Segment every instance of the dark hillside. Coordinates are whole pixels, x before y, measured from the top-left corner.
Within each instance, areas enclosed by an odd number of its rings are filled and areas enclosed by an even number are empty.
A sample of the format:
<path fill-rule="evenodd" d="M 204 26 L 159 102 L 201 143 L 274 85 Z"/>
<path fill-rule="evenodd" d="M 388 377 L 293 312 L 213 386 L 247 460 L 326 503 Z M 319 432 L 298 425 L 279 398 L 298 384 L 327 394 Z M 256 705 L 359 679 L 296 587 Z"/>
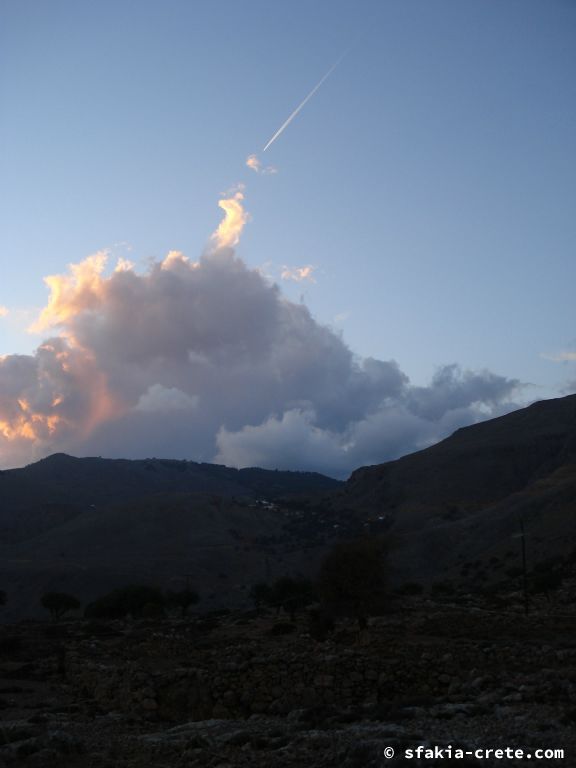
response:
<path fill-rule="evenodd" d="M 334 507 L 366 520 L 382 517 L 396 544 L 396 561 L 399 572 L 414 578 L 436 579 L 457 578 L 468 563 L 517 557 L 520 524 L 524 524 L 531 564 L 572 551 L 576 546 L 576 394 L 561 399 L 542 401 L 501 417 L 459 430 L 439 444 L 389 463 L 357 470 L 334 499 Z"/>
<path fill-rule="evenodd" d="M 214 494 L 225 497 L 274 499 L 279 496 L 294 494 L 311 494 L 332 490 L 340 486 L 340 482 L 316 473 L 272 471 L 257 469 L 238 470 L 219 465 L 163 459 L 134 460 L 91 458 L 77 458 L 63 454 L 55 454 L 24 468 L 0 471 L 0 537 L 3 544 L 11 544 L 63 523 L 84 511 L 112 504 L 116 504 L 163 493 L 195 493 Z"/>

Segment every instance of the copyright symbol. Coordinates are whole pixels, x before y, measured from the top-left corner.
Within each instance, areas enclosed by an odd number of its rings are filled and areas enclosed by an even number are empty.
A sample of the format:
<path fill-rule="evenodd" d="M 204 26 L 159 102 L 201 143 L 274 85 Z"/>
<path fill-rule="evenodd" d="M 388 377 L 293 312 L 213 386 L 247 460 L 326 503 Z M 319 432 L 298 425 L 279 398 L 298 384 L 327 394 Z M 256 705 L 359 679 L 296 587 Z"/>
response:
<path fill-rule="evenodd" d="M 392 747 L 386 747 L 383 752 L 384 756 L 384 757 L 388 759 L 393 758 L 394 754 L 394 748 Z"/>

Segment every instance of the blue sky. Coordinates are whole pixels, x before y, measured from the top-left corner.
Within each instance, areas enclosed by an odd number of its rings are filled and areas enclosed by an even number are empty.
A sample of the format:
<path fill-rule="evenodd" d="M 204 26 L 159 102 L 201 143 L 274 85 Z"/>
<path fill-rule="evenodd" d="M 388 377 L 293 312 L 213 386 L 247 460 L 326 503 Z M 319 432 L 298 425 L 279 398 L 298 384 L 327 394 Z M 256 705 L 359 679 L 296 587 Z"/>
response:
<path fill-rule="evenodd" d="M 576 4 L 567 0 L 380 0 L 376 2 L 197 2 L 178 0 L 50 0 L 0 0 L 0 249 L 3 260 L 0 305 L 10 311 L 0 319 L 0 354 L 31 354 L 43 338 L 25 330 L 48 300 L 43 276 L 59 274 L 102 247 L 129 258 L 141 269 L 176 249 L 196 260 L 222 216 L 216 200 L 235 184 L 244 183 L 245 207 L 251 217 L 236 253 L 250 268 L 262 268 L 277 280 L 285 297 L 305 304 L 318 323 L 331 326 L 357 356 L 396 361 L 413 384 L 424 387 L 439 366 L 455 363 L 466 369 L 488 371 L 534 385 L 523 393 L 524 401 L 573 391 L 576 378 L 576 215 Z M 248 154 L 257 152 L 348 46 L 349 54 L 262 159 L 279 170 L 275 175 L 256 175 L 243 165 Z M 315 281 L 281 281 L 282 267 L 314 266 Z"/>

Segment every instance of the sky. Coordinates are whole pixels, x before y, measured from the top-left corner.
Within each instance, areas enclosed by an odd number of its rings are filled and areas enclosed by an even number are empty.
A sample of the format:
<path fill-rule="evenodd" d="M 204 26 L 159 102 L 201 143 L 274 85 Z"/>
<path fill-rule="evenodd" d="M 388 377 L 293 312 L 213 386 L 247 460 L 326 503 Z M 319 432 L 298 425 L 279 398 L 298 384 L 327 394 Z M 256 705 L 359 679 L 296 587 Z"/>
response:
<path fill-rule="evenodd" d="M 541 399 L 576 392 L 576 44 L 575 0 L 294 0 L 290 3 L 171 0 L 0 0 L 0 405 L 0 468 L 23 465 L 55 451 L 119 457 L 163 456 L 247 466 L 316 470 L 343 477 L 362 464 L 378 463 L 430 445 L 455 429 Z M 263 152 L 275 133 L 333 66 L 333 70 L 293 119 Z"/>

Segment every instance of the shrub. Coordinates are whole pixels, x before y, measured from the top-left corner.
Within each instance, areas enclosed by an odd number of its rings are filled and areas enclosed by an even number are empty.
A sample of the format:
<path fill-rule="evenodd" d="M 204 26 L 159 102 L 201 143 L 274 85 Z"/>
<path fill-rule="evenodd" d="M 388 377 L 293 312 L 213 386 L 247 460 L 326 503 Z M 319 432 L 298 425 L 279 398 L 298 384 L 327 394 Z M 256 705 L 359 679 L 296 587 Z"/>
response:
<path fill-rule="evenodd" d="M 315 608 L 308 611 L 308 632 L 313 639 L 320 642 L 324 642 L 329 634 L 335 630 L 333 619 L 326 612 L 321 609 Z"/>
<path fill-rule="evenodd" d="M 302 578 L 280 577 L 271 586 L 264 583 L 255 584 L 250 591 L 250 596 L 258 609 L 263 605 L 276 608 L 278 611 L 282 609 L 290 615 L 291 621 L 295 620 L 296 614 L 315 601 L 316 597 L 313 584 L 308 580 Z"/>
<path fill-rule="evenodd" d="M 289 614 L 291 621 L 295 620 L 296 613 L 300 611 L 315 600 L 315 594 L 313 584 L 307 579 L 284 577 L 277 580 L 272 587 L 272 593 L 271 597 L 274 605 L 282 609 Z"/>
<path fill-rule="evenodd" d="M 86 606 L 85 613 L 86 618 L 116 619 L 124 618 L 129 614 L 135 617 L 140 618 L 146 615 L 150 616 L 155 610 L 157 615 L 162 615 L 165 603 L 165 598 L 159 589 L 145 585 L 132 585 L 115 589 Z"/>
<path fill-rule="evenodd" d="M 559 571 L 551 570 L 536 570 L 531 576 L 530 581 L 531 591 L 536 594 L 543 593 L 547 595 L 552 591 L 554 591 L 560 587 L 563 581 L 562 575 Z"/>
<path fill-rule="evenodd" d="M 249 595 L 257 610 L 266 604 L 268 606 L 272 604 L 272 589 L 270 585 L 262 582 L 255 584 L 251 587 Z"/>
<path fill-rule="evenodd" d="M 400 595 L 411 596 L 420 595 L 424 592 L 424 586 L 418 583 L 410 582 L 411 583 L 406 583 L 397 589 L 397 593 Z"/>
<path fill-rule="evenodd" d="M 324 608 L 333 614 L 351 616 L 356 619 L 360 628 L 367 627 L 367 617 L 381 613 L 387 601 L 387 594 L 385 574 L 385 550 L 382 540 L 375 538 L 363 538 L 336 544 L 322 562 L 319 580 L 319 588 L 321 600 Z"/>
<path fill-rule="evenodd" d="M 453 584 L 449 582 L 437 582 L 432 584 L 431 591 L 432 595 L 437 597 L 444 596 L 449 596 L 454 594 L 455 588 Z"/>
<path fill-rule="evenodd" d="M 181 613 L 181 617 L 183 618 L 187 616 L 189 608 L 199 602 L 200 598 L 197 592 L 190 587 L 185 588 L 177 591 L 168 591 L 165 595 L 165 601 L 168 606 L 173 606 L 179 608 Z"/>

